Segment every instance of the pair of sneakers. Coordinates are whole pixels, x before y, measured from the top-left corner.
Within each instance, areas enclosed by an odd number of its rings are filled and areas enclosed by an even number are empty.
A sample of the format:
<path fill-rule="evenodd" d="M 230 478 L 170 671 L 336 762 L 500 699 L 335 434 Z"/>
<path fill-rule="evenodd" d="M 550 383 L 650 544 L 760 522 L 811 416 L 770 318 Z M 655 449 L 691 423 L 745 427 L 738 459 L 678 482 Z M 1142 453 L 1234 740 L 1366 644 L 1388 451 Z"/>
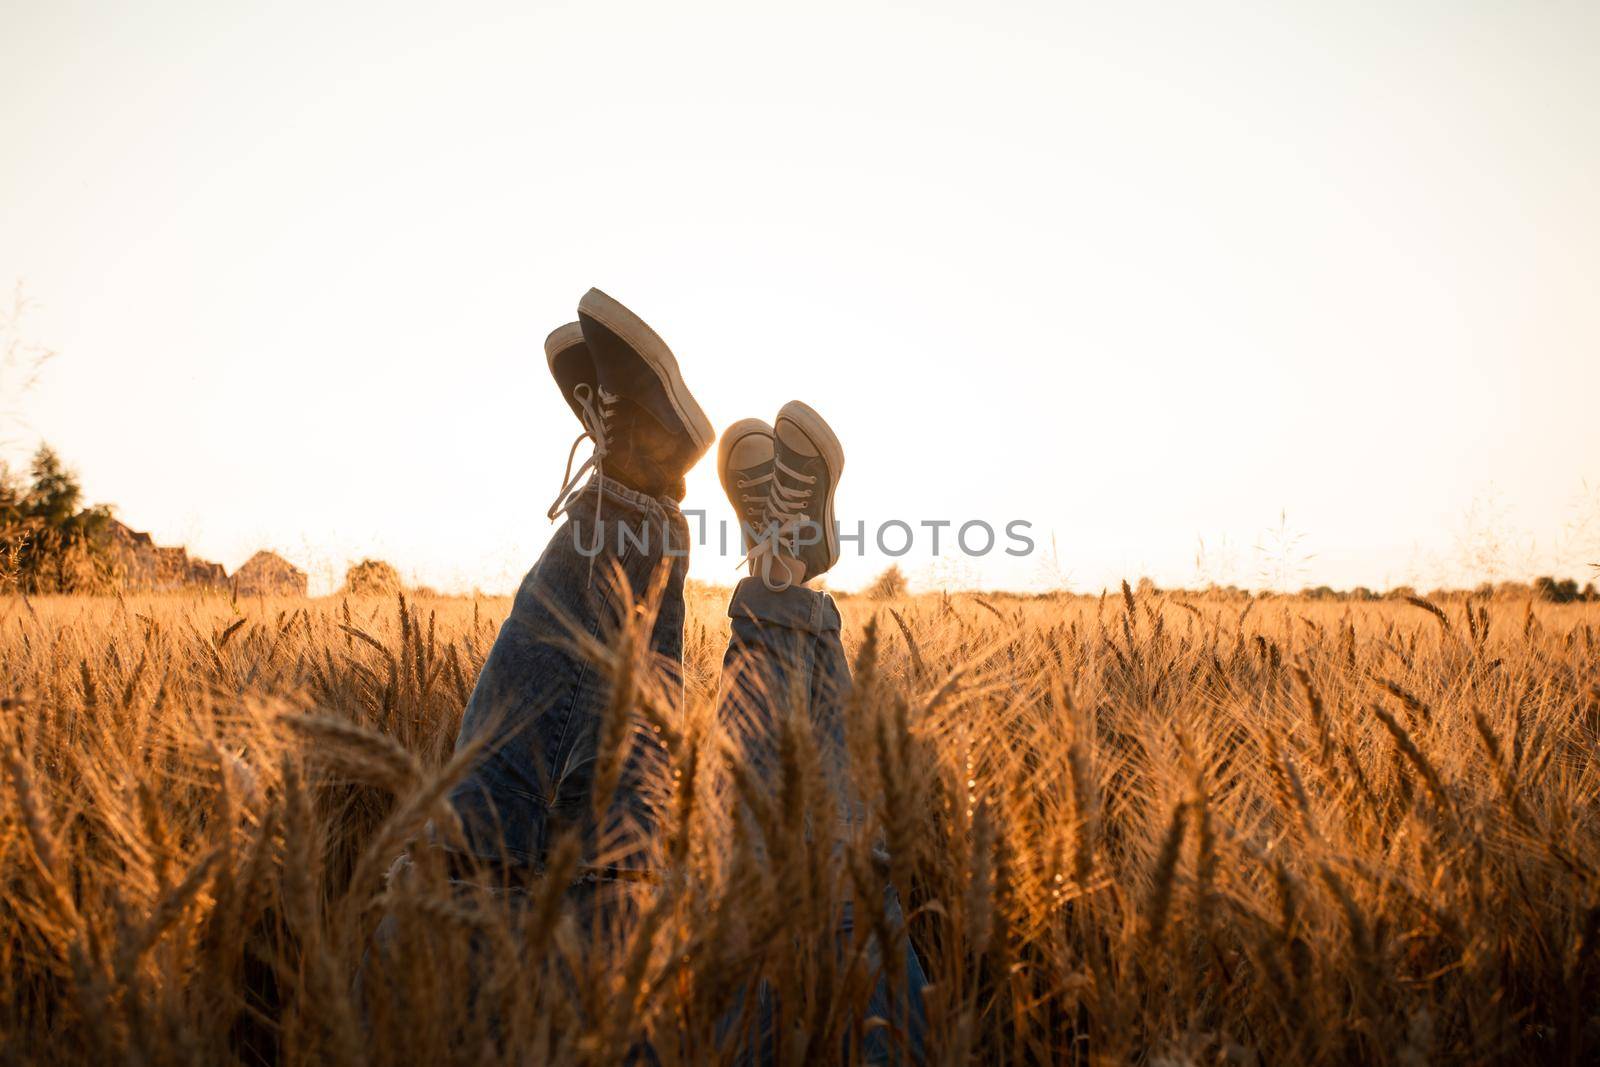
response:
<path fill-rule="evenodd" d="M 781 408 L 773 425 L 756 418 L 741 419 L 726 430 L 719 447 L 718 466 L 719 479 L 739 519 L 745 550 L 767 587 L 777 592 L 830 570 L 838 558 L 837 530 L 834 522 L 833 495 L 844 464 L 843 448 L 831 428 L 814 409 L 795 399 Z"/>
<path fill-rule="evenodd" d="M 545 343 L 548 366 L 566 401 L 583 428 L 569 452 L 562 488 L 548 511 L 552 519 L 566 509 L 592 470 L 648 495 L 682 500 L 685 473 L 706 453 L 715 437 L 713 427 L 685 384 L 671 349 L 642 319 L 604 292 L 591 288 L 578 303 L 578 320 L 552 331 Z M 719 452 L 719 476 L 739 518 L 747 552 L 769 587 L 778 590 L 824 573 L 838 560 L 838 544 L 833 518 L 833 492 L 843 465 L 843 448 L 820 414 L 796 400 L 783 407 L 774 426 L 752 418 L 730 426 Z M 585 438 L 593 445 L 589 458 L 574 471 L 572 463 Z"/>

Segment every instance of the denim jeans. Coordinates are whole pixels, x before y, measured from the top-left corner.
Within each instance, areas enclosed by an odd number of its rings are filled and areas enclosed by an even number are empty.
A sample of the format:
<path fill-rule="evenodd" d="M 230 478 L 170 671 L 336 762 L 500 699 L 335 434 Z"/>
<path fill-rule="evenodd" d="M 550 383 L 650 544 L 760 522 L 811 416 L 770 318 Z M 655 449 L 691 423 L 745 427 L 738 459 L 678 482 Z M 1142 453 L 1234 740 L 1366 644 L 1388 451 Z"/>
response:
<path fill-rule="evenodd" d="M 819 757 L 840 804 L 841 818 L 849 819 L 857 810 L 846 796 L 844 713 L 851 691 L 851 677 L 840 639 L 841 617 L 830 595 L 795 585 L 775 593 L 757 577 L 747 577 L 738 584 L 729 603 L 730 641 L 723 660 L 718 716 L 762 781 L 775 781 L 778 774 L 778 748 L 785 714 L 804 715 L 819 749 Z"/>
<path fill-rule="evenodd" d="M 730 602 L 731 638 L 724 660 L 718 715 L 739 743 L 745 759 L 755 765 L 759 780 L 778 780 L 778 746 L 784 714 L 803 714 L 809 723 L 829 786 L 834 790 L 841 825 L 834 829 L 840 840 L 864 817 L 864 806 L 849 787 L 844 717 L 853 684 L 840 637 L 841 619 L 831 596 L 797 585 L 775 593 L 756 577 L 747 577 L 736 588 Z M 884 1018 L 904 1027 L 913 1062 L 921 1062 L 926 1024 L 922 990 L 928 981 L 914 946 L 906 938 L 903 970 L 893 985 L 899 997 L 892 999 L 888 974 L 879 979 L 866 1015 Z M 769 988 L 757 990 L 757 1043 L 743 1057 L 746 1064 L 766 1064 L 775 1057 L 773 1026 L 777 1007 Z M 886 1030 L 879 1028 L 868 1033 L 863 1050 L 868 1063 L 888 1063 L 894 1058 Z M 893 886 L 884 884 L 884 906 L 890 926 L 905 926 L 900 903 Z M 853 937 L 853 909 L 847 900 L 837 933 L 838 951 L 847 952 Z M 874 942 L 869 947 L 871 963 L 878 966 L 883 948 Z"/>
<path fill-rule="evenodd" d="M 636 492 L 597 474 L 577 497 L 540 559 L 524 579 L 475 685 L 464 714 L 457 747 L 485 737 L 489 748 L 450 795 L 471 853 L 489 862 L 539 867 L 556 834 L 568 826 L 580 830 L 590 867 L 638 869 L 646 862 L 643 848 L 619 852 L 615 844 L 629 833 L 649 835 L 655 822 L 640 784 L 657 752 L 655 745 L 634 744 L 608 810 L 597 824 L 591 799 L 608 685 L 601 672 L 572 646 L 575 633 L 602 638 L 617 624 L 620 597 L 608 590 L 616 567 L 637 595 L 665 567 L 665 581 L 649 643 L 667 688 L 680 698 L 688 527 L 676 503 Z M 763 772 L 776 769 L 779 716 L 789 709 L 806 713 L 845 820 L 859 815 L 860 805 L 848 798 L 843 718 L 852 683 L 840 638 L 840 616 L 831 596 L 800 586 L 776 593 L 748 577 L 736 589 L 729 608 L 733 631 L 725 659 L 719 715 Z M 920 1050 L 924 1021 L 921 991 L 927 978 L 908 940 L 904 975 L 895 984 L 905 998 L 914 1048 Z M 874 995 L 870 1013 L 900 1020 L 904 1012 L 889 1005 L 886 979 Z M 880 1029 L 868 1038 L 868 1059 L 888 1060 L 888 1041 Z M 765 989 L 758 991 L 763 1033 L 770 1033 L 773 1004 Z M 891 922 L 902 922 L 894 889 L 884 886 Z M 848 909 L 840 924 L 841 946 L 852 936 Z"/>
<path fill-rule="evenodd" d="M 633 745 L 607 813 L 596 823 L 591 798 L 608 685 L 600 669 L 573 646 L 577 634 L 602 638 L 618 625 L 621 599 L 611 588 L 616 567 L 636 595 L 643 595 L 660 568 L 665 568 L 665 583 L 649 642 L 666 691 L 680 701 L 684 614 L 683 590 L 688 548 L 688 525 L 675 503 L 637 492 L 597 474 L 576 498 L 539 560 L 524 578 L 466 705 L 457 747 L 486 736 L 489 749 L 450 795 L 471 852 L 487 861 L 539 866 L 557 832 L 571 826 L 582 834 L 585 864 L 634 869 L 644 865 L 644 849 L 626 844 L 649 834 L 653 817 L 639 783 L 658 750 L 650 744 Z"/>

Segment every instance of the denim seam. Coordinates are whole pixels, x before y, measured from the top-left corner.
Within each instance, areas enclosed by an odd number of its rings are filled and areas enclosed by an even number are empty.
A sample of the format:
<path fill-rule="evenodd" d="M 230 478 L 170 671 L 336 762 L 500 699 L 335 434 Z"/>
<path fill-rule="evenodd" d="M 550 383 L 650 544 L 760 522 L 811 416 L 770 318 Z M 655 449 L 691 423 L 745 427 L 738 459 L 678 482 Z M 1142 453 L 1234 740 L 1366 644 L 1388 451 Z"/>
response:
<path fill-rule="evenodd" d="M 808 635 L 805 645 L 803 691 L 809 698 L 815 687 L 818 636 L 813 629 Z"/>

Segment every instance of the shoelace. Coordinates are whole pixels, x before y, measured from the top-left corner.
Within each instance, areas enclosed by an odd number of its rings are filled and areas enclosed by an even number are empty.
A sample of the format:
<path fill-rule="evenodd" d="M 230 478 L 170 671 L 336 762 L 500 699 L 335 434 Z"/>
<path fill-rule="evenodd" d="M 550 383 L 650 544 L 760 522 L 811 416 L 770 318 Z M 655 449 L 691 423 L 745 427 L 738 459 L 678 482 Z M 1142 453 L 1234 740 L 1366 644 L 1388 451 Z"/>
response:
<path fill-rule="evenodd" d="M 574 495 L 584 476 L 591 471 L 600 473 L 603 459 L 608 453 L 610 423 L 618 397 L 602 387 L 595 391 L 586 381 L 574 387 L 572 396 L 580 408 L 579 419 L 584 428 L 570 448 L 562 485 L 546 516 L 553 521 L 570 505 L 570 497 Z M 592 454 L 574 472 L 572 466 L 578 448 L 586 438 L 593 442 Z M 596 520 L 600 516 L 597 502 Z"/>
<path fill-rule="evenodd" d="M 758 489 L 756 493 L 741 493 L 741 499 L 748 505 L 754 505 L 758 511 L 764 512 L 770 496 L 770 490 L 759 488 L 773 482 L 774 478 L 774 472 L 768 473 L 752 479 L 738 479 L 734 486 L 739 489 Z"/>
<path fill-rule="evenodd" d="M 569 453 L 562 487 L 547 513 L 552 522 L 569 507 L 580 491 L 580 484 L 585 474 L 592 470 L 596 474 L 603 474 L 603 461 L 608 452 L 611 420 L 618 397 L 602 387 L 593 390 L 587 383 L 579 383 L 573 390 L 573 397 L 580 409 L 579 418 L 585 429 L 574 441 Z M 586 437 L 594 443 L 591 455 L 573 473 L 572 464 L 577 449 Z M 603 492 L 597 488 L 594 519 L 597 546 L 605 534 L 601 524 Z M 589 560 L 589 582 L 593 582 L 596 553 Z"/>
<path fill-rule="evenodd" d="M 802 525 L 810 521 L 809 506 L 816 480 L 815 476 L 808 476 L 786 466 L 775 458 L 771 484 L 771 490 L 767 499 L 768 531 L 756 541 L 747 558 L 758 561 L 761 579 L 768 589 L 781 593 L 793 584 L 791 573 L 784 565 L 781 581 L 773 579 L 773 565 L 779 546 L 787 540 L 792 555 L 798 555 L 797 537 Z M 798 484 L 787 486 L 778 474 L 784 475 Z"/>
<path fill-rule="evenodd" d="M 756 517 L 748 532 L 751 542 L 749 550 L 735 565 L 737 569 L 752 561 L 761 561 L 763 579 L 769 587 L 780 592 L 782 587 L 773 587 L 770 578 L 774 537 L 770 527 L 765 521 L 769 501 L 772 495 L 770 486 L 774 483 L 775 473 L 771 471 L 758 477 L 736 479 L 735 488 L 741 491 L 738 498 L 746 505 L 744 510 Z"/>

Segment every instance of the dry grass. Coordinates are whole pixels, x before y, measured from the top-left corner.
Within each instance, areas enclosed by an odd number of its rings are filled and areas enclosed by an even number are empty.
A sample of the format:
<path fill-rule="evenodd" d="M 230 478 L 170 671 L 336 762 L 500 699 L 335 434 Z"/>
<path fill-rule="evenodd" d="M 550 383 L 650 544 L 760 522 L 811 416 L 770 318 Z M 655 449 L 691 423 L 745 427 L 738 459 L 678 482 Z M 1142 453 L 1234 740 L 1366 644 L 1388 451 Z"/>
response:
<path fill-rule="evenodd" d="M 859 689 L 849 710 L 852 777 L 872 814 L 869 831 L 841 852 L 806 831 L 832 802 L 805 730 L 786 730 L 779 783 L 741 775 L 710 712 L 726 633 L 723 604 L 700 592 L 689 608 L 686 711 L 631 707 L 661 751 L 662 880 L 630 887 L 625 925 L 602 930 L 584 899 L 561 891 L 576 856 L 558 849 L 553 877 L 499 893 L 451 888 L 427 851 L 391 878 L 390 864 L 430 821 L 448 834 L 453 742 L 464 700 L 507 604 L 200 600 L 1 600 L 0 1059 L 39 1062 L 618 1062 L 645 1037 L 665 1064 L 729 1062 L 734 1041 L 718 1025 L 760 974 L 784 1005 L 784 1062 L 816 1062 L 858 1045 L 863 1013 L 876 968 L 859 944 L 834 952 L 830 935 L 840 902 L 855 898 L 860 928 L 892 936 L 876 900 L 871 840 L 882 838 L 930 975 L 931 1058 L 938 1062 L 1593 1062 L 1600 1050 L 1599 611 L 1593 606 L 1330 604 L 1291 600 L 1187 606 L 1168 600 L 930 598 L 844 605 Z M 397 934 L 361 1001 L 351 987 L 374 925 L 387 914 Z M 619 652 L 608 667 L 625 677 L 634 664 Z"/>

